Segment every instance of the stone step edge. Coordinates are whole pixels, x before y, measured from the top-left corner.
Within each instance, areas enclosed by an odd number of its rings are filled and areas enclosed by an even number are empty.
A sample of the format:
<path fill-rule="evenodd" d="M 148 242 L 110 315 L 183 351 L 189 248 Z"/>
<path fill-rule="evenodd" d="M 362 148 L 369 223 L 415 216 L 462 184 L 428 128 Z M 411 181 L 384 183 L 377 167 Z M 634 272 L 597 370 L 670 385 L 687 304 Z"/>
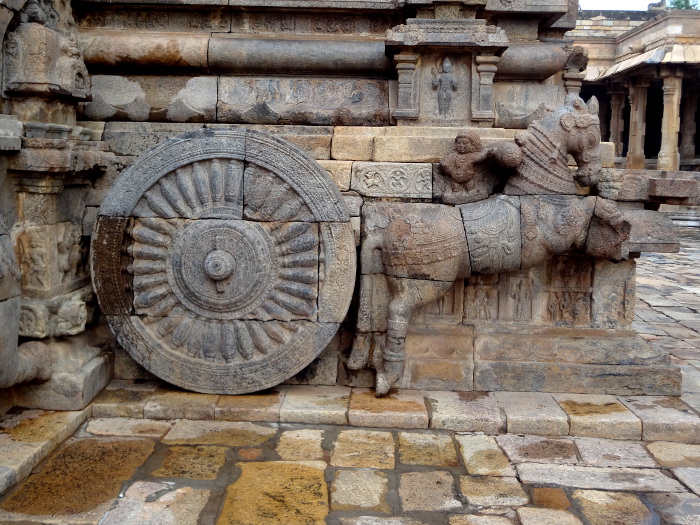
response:
<path fill-rule="evenodd" d="M 340 425 L 373 428 L 422 429 L 447 430 L 458 432 L 481 432 L 493 435 L 501 433 L 523 433 L 548 436 L 566 436 L 645 441 L 671 441 L 700 444 L 700 408 L 685 401 L 682 397 L 662 396 L 618 396 L 595 394 L 535 393 L 515 392 L 516 397 L 534 395 L 551 400 L 561 411 L 550 418 L 543 412 L 541 417 L 526 417 L 532 424 L 516 425 L 516 420 L 522 419 L 520 414 L 510 414 L 497 397 L 509 393 L 491 392 L 482 393 L 405 390 L 393 390 L 389 398 L 396 397 L 398 406 L 405 407 L 405 398 L 414 401 L 420 396 L 422 405 L 410 411 L 382 410 L 376 407 L 383 403 L 388 407 L 392 401 L 377 400 L 375 406 L 365 398 L 363 406 L 355 406 L 352 396 L 369 395 L 371 389 L 332 386 L 282 385 L 277 388 L 279 399 L 265 410 L 246 404 L 247 400 L 258 395 L 236 396 L 200 394 L 211 402 L 194 406 L 160 406 L 154 401 L 155 391 L 145 400 L 126 413 L 120 404 L 99 403 L 99 397 L 92 403 L 92 417 L 129 417 L 162 420 L 182 419 Z M 592 396 L 602 396 L 626 406 L 625 416 L 639 422 L 639 434 L 615 437 L 616 417 L 611 417 L 608 421 L 572 415 L 565 412 L 552 396 L 580 399 L 583 403 Z M 429 400 L 446 394 L 459 399 L 460 393 L 472 398 L 481 396 L 490 400 L 486 403 L 488 415 L 480 417 L 472 413 L 440 412 L 439 401 L 436 408 Z M 624 400 L 630 398 L 650 403 L 657 407 L 652 418 L 633 412 Z M 306 394 L 311 402 L 307 406 L 290 408 L 288 400 L 290 390 L 297 401 Z M 314 388 L 323 393 L 323 407 L 313 406 L 313 399 L 317 397 Z M 230 401 L 241 397 L 241 406 L 228 403 L 226 407 L 221 407 L 221 399 Z M 338 401 L 333 409 L 329 408 L 328 393 L 329 389 Z M 168 391 L 176 396 L 180 393 L 192 399 L 190 392 Z M 471 409 L 479 408 L 478 402 L 473 402 Z M 562 432 L 564 423 L 567 430 Z M 108 389 L 117 385 L 111 384 Z"/>

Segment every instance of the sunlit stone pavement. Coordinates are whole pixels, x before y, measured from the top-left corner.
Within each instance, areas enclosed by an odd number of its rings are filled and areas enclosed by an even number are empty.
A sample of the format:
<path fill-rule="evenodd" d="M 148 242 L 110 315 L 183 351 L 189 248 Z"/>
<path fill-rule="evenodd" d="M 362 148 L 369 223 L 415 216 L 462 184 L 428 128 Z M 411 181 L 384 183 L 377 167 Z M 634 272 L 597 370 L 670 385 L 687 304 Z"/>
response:
<path fill-rule="evenodd" d="M 379 401 L 363 388 L 283 386 L 256 396 L 199 396 L 170 389 L 158 383 L 113 382 L 85 411 L 61 413 L 18 409 L 0 419 L 0 524 L 203 525 L 258 524 L 398 525 L 571 525 L 700 524 L 700 250 L 700 229 L 680 229 L 683 246 L 680 254 L 647 254 L 638 261 L 636 331 L 669 354 L 683 368 L 683 398 L 568 394 L 468 393 L 400 391 Z"/>

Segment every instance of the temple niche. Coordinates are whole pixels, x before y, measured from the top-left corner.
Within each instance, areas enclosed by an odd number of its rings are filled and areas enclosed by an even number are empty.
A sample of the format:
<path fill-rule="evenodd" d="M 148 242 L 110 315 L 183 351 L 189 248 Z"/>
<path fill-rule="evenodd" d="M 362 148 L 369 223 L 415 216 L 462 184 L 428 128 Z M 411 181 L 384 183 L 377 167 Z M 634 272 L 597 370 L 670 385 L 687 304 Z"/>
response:
<path fill-rule="evenodd" d="M 243 0 L 225 5 L 180 2 L 29 0 L 0 6 L 3 37 L 3 114 L 0 120 L 0 309 L 4 312 L 0 354 L 14 372 L 0 384 L 4 410 L 12 405 L 56 409 L 82 409 L 110 379 L 159 379 L 194 391 L 233 394 L 257 391 L 281 383 L 375 387 L 380 395 L 392 388 L 443 390 L 491 390 L 679 395 L 680 370 L 633 332 L 635 259 L 641 252 L 678 250 L 670 221 L 656 206 L 698 203 L 698 181 L 670 166 L 632 171 L 619 166 L 620 144 L 608 123 L 608 98 L 589 96 L 586 68 L 595 51 L 570 37 L 578 16 L 576 1 L 555 0 L 538 4 L 523 0 Z M 631 97 L 643 96 L 641 80 L 630 88 Z M 687 127 L 680 149 L 690 151 Z"/>

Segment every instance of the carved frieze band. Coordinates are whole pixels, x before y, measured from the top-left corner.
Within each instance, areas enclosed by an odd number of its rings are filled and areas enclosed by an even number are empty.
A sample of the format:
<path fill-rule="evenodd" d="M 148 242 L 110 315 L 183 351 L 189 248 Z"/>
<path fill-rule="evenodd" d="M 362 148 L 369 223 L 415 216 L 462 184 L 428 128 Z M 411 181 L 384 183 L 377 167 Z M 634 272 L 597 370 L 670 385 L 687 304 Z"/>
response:
<path fill-rule="evenodd" d="M 356 162 L 353 166 L 351 188 L 362 195 L 372 197 L 432 198 L 432 165 L 427 163 L 401 163 L 379 162 Z"/>

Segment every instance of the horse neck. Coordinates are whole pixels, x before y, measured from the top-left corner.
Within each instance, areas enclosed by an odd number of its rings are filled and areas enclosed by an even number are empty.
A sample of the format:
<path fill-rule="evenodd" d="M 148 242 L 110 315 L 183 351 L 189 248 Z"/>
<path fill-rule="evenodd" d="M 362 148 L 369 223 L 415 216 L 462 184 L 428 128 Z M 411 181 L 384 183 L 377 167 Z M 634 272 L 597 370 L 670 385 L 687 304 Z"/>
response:
<path fill-rule="evenodd" d="M 539 123 L 533 123 L 528 128 L 528 133 L 522 148 L 523 158 L 515 173 L 509 180 L 503 192 L 517 195 L 534 194 L 576 194 L 576 188 L 571 170 L 568 166 L 568 160 L 566 152 L 562 149 L 562 141 L 558 134 L 548 129 Z M 557 133 L 565 132 L 562 130 Z"/>

